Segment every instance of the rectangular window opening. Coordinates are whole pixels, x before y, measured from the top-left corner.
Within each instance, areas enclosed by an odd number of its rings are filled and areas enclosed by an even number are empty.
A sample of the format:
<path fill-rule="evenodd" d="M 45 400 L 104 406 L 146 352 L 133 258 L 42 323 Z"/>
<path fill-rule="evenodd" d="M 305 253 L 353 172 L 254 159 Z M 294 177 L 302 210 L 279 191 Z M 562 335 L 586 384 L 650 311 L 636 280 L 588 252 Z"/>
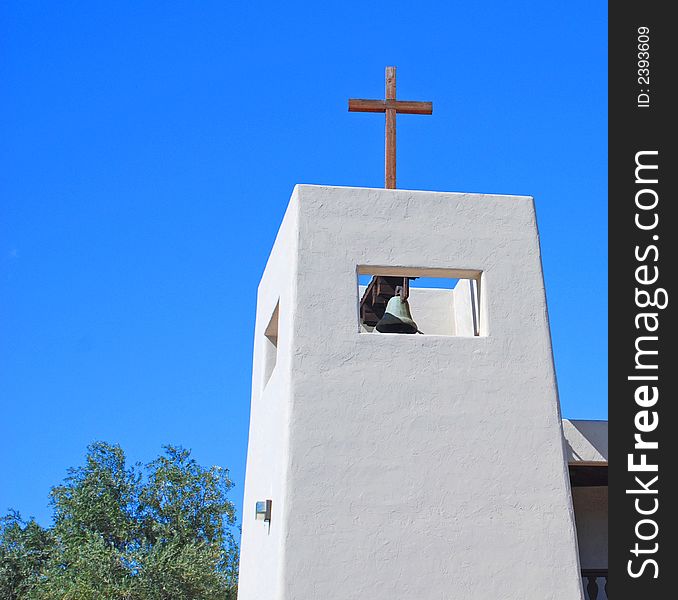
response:
<path fill-rule="evenodd" d="M 393 334 L 412 333 L 416 334 L 467 337 L 479 337 L 485 326 L 481 321 L 481 272 L 477 270 L 380 267 L 359 266 L 357 279 L 358 293 L 359 331 L 368 334 Z"/>

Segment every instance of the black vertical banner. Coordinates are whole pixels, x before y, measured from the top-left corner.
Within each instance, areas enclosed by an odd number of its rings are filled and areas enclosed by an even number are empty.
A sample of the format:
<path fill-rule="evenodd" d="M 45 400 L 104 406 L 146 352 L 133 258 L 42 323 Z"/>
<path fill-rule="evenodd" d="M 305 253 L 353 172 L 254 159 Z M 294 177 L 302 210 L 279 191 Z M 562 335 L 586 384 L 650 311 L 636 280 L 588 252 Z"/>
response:
<path fill-rule="evenodd" d="M 609 551 L 610 593 L 613 600 L 678 597 L 678 535 L 676 531 L 678 438 L 676 375 L 678 368 L 677 340 L 673 317 L 678 300 L 673 283 L 678 265 L 671 257 L 677 252 L 674 206 L 677 202 L 676 115 L 678 104 L 676 95 L 678 31 L 670 14 L 671 2 L 609 2 L 609 336 L 610 494 Z"/>

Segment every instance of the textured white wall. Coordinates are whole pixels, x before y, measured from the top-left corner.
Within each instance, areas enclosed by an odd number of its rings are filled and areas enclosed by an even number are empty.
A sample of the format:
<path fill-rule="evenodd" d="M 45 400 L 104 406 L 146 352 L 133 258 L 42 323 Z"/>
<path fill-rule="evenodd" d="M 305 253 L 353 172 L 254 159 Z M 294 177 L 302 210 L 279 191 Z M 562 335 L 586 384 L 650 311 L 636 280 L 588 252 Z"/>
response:
<path fill-rule="evenodd" d="M 454 296 L 455 314 L 455 329 L 456 335 L 463 336 L 471 336 L 475 335 L 474 322 L 473 313 L 477 311 L 477 307 L 474 307 L 471 298 L 471 287 L 473 283 L 470 279 L 460 279 L 453 291 Z"/>
<path fill-rule="evenodd" d="M 566 453 L 568 461 L 574 463 L 579 461 L 608 462 L 608 421 L 572 420 L 564 419 L 563 427 L 566 444 Z"/>
<path fill-rule="evenodd" d="M 280 295 L 281 328 L 277 372 L 281 387 L 275 398 L 253 397 L 244 516 L 240 600 L 358 600 L 484 598 L 572 600 L 581 596 L 576 540 L 552 358 L 534 209 L 532 198 L 374 189 L 297 186 L 288 211 L 298 218 L 298 231 L 279 237 L 259 294 L 258 332 Z M 357 265 L 482 270 L 481 337 L 364 335 L 356 327 L 355 277 Z M 258 495 L 269 490 L 273 497 L 273 521 L 269 537 L 247 515 Z M 259 413 L 277 410 L 276 417 Z"/>
<path fill-rule="evenodd" d="M 575 512 L 581 567 L 585 569 L 607 569 L 608 565 L 608 487 L 598 486 L 594 487 L 577 487 L 572 489 L 572 493 Z"/>
<path fill-rule="evenodd" d="M 280 565 L 284 540 L 285 481 L 287 470 L 288 423 L 290 414 L 291 334 L 295 302 L 296 260 L 290 260 L 297 252 L 297 221 L 296 206 L 291 204 L 285 215 L 259 286 L 255 331 L 250 424 L 243 512 L 239 591 L 239 598 L 262 600 L 279 598 Z M 276 364 L 267 382 L 266 364 L 274 348 L 264 334 L 279 301 L 278 334 Z M 273 499 L 271 525 L 255 519 L 255 502 Z"/>
<path fill-rule="evenodd" d="M 572 489 L 573 504 L 574 506 L 581 567 L 585 569 L 607 569 L 608 562 L 608 488 L 603 486 L 577 487 Z M 570 464 L 581 462 L 608 462 L 608 421 L 574 420 L 562 420 L 566 445 L 566 455 Z"/>

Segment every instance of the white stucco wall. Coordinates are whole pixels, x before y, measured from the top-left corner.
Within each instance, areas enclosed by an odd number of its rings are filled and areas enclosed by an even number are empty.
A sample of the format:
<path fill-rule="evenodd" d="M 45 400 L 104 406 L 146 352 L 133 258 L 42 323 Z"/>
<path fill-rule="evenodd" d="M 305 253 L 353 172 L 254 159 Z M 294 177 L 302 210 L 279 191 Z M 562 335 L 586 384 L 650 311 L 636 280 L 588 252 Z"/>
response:
<path fill-rule="evenodd" d="M 243 524 L 240 600 L 363 600 L 482 598 L 573 600 L 582 597 L 576 540 L 553 365 L 534 208 L 532 198 L 374 189 L 297 186 L 258 296 L 257 337 L 280 296 L 279 360 L 266 392 L 253 397 Z M 356 326 L 356 267 L 361 266 L 482 270 L 481 336 L 365 335 Z M 274 504 L 270 535 L 253 517 L 254 501 L 270 493 Z M 258 358 L 255 350 L 255 383 Z"/>
<path fill-rule="evenodd" d="M 608 462 L 608 421 L 563 419 L 563 429 L 566 445 L 566 455 L 569 462 Z"/>
<path fill-rule="evenodd" d="M 608 562 L 608 488 L 604 486 L 585 486 L 572 488 L 572 493 L 581 565 L 582 569 L 607 569 Z M 563 420 L 563 427 L 566 445 L 566 456 L 570 464 L 585 463 L 608 463 L 608 422 L 587 420 Z"/>
<path fill-rule="evenodd" d="M 475 336 L 474 319 L 474 311 L 477 319 L 478 309 L 471 300 L 471 287 L 474 283 L 468 279 L 460 279 L 453 291 L 454 296 L 455 314 L 455 334 L 459 336 Z"/>
<path fill-rule="evenodd" d="M 596 486 L 594 487 L 576 487 L 572 489 L 581 566 L 582 569 L 607 569 L 608 565 L 608 486 Z"/>
<path fill-rule="evenodd" d="M 291 333 L 295 302 L 296 261 L 289 258 L 297 253 L 297 236 L 298 228 L 296 207 L 291 205 L 285 215 L 259 286 L 257 299 L 250 422 L 242 527 L 241 556 L 239 580 L 239 598 L 264 599 L 278 598 L 278 581 L 281 576 L 281 561 L 285 532 L 284 527 L 285 487 L 287 471 L 287 452 L 291 396 Z M 255 521 L 255 502 L 272 499 L 272 522 Z M 266 329 L 279 302 L 277 350 L 266 337 Z M 271 361 L 270 353 L 276 351 L 275 366 L 267 381 L 266 363 Z"/>

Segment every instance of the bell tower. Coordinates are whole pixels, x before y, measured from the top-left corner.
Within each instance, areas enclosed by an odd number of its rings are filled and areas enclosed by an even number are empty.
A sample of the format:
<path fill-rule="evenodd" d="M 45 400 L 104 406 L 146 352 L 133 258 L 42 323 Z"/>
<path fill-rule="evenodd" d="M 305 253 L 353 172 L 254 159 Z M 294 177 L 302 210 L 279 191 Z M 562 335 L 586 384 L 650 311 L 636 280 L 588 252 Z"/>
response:
<path fill-rule="evenodd" d="M 296 186 L 258 290 L 250 432 L 243 517 L 239 600 L 454 599 L 486 598 L 571 600 L 582 597 L 574 523 L 564 449 L 533 200 L 528 197 L 300 185 Z M 418 333 L 381 333 L 376 325 L 388 313 L 414 321 Z M 440 279 L 453 282 L 445 286 L 431 285 Z"/>

